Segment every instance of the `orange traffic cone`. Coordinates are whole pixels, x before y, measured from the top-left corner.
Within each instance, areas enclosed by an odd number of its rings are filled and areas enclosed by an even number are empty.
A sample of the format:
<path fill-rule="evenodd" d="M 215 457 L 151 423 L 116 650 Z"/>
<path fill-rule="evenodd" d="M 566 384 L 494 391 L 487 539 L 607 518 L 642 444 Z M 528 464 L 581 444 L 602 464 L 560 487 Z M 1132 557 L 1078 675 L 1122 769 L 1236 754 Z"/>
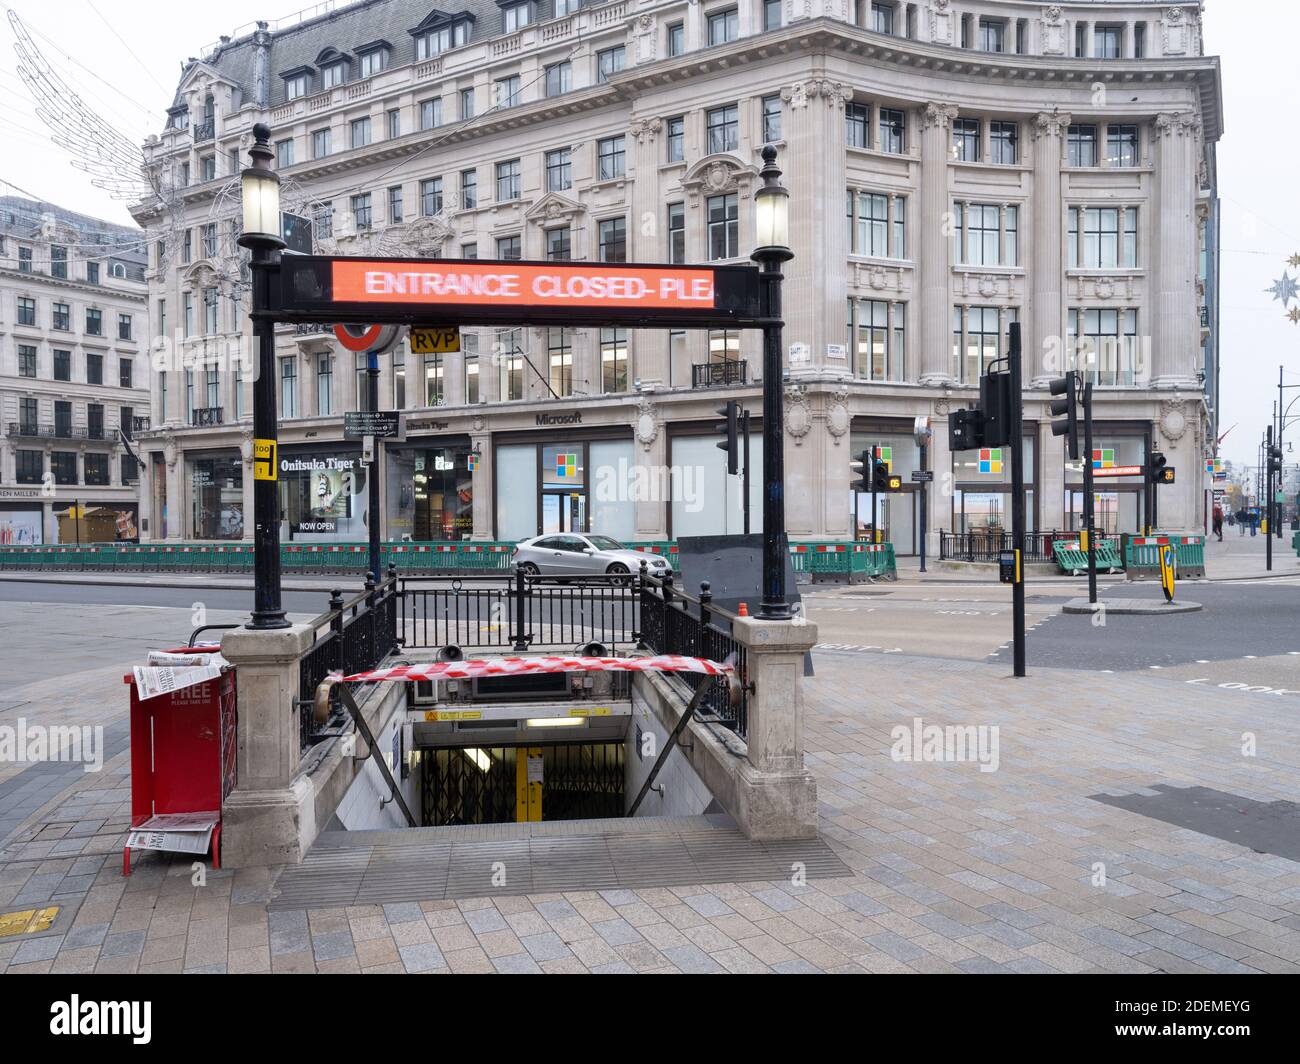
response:
<path fill-rule="evenodd" d="M 739 603 L 738 612 L 737 616 L 745 617 L 749 616 L 748 606 L 746 602 L 743 601 Z"/>

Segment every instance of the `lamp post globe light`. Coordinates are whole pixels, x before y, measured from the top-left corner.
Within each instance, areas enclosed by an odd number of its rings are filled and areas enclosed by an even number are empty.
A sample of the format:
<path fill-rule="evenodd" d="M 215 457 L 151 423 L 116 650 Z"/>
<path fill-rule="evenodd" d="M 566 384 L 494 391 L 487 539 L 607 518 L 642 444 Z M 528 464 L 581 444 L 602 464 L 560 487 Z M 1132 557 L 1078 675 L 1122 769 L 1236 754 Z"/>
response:
<path fill-rule="evenodd" d="M 782 280 L 781 264 L 794 257 L 789 245 L 789 192 L 780 184 L 781 170 L 776 166 L 777 149 L 769 144 L 762 149 L 762 185 L 754 192 L 757 247 L 749 257 L 759 265 L 764 299 L 763 352 L 763 537 L 762 595 L 757 618 L 775 620 L 789 619 L 792 611 L 786 598 L 785 573 L 788 551 L 784 499 L 782 308 L 781 303 Z"/>
<path fill-rule="evenodd" d="M 277 413 L 274 386 L 275 351 L 271 286 L 279 271 L 278 251 L 285 246 L 281 236 L 279 178 L 269 165 L 274 155 L 269 143 L 271 132 L 268 125 L 260 123 L 253 126 L 254 144 L 250 150 L 251 165 L 241 172 L 242 230 L 238 243 L 251 250 L 251 314 L 257 351 L 253 390 L 254 552 L 254 608 L 248 629 L 271 630 L 290 626 L 281 603 L 277 462 Z"/>

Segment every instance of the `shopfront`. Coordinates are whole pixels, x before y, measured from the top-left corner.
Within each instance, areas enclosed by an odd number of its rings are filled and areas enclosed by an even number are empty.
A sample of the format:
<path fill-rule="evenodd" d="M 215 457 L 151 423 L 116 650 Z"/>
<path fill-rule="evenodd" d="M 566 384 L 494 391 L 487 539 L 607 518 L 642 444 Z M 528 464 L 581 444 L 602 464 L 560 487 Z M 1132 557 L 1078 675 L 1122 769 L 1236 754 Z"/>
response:
<path fill-rule="evenodd" d="M 958 533 L 984 533 L 995 535 L 1010 531 L 1012 498 L 1011 450 L 1007 447 L 992 447 L 952 454 L 953 492 L 950 515 L 950 529 Z M 1039 530 L 1037 478 L 1036 440 L 1030 427 L 1023 438 L 1026 531 Z"/>
<path fill-rule="evenodd" d="M 922 485 L 912 481 L 911 474 L 920 469 L 920 449 L 914 434 L 914 421 L 910 419 L 855 419 L 851 436 L 851 451 L 845 461 L 856 461 L 873 447 L 879 448 L 879 455 L 890 474 L 902 477 L 901 493 L 876 493 L 876 514 L 872 514 L 872 493 L 849 491 L 850 527 L 856 529 L 855 538 L 870 541 L 873 528 L 881 529 L 885 541 L 892 543 L 897 556 L 907 556 L 919 553 L 919 502 Z"/>
<path fill-rule="evenodd" d="M 340 443 L 299 447 L 282 447 L 279 455 L 280 537 L 282 541 L 313 542 L 345 541 L 356 542 L 367 539 L 368 469 L 360 463 L 360 446 Z"/>
<path fill-rule="evenodd" d="M 423 542 L 469 540 L 473 533 L 473 470 L 479 457 L 472 452 L 468 436 L 454 436 L 412 440 L 400 445 L 386 445 L 387 538 L 391 540 Z"/>
<path fill-rule="evenodd" d="M 499 436 L 494 439 L 496 534 L 500 540 L 515 541 L 541 534 L 568 532 L 596 532 L 625 542 L 635 537 L 635 503 L 642 498 L 652 502 L 656 488 L 636 466 L 633 445 L 624 428 L 613 432 L 556 439 L 554 430 L 543 438 L 535 435 Z"/>
<path fill-rule="evenodd" d="M 244 532 L 243 491 L 244 464 L 240 450 L 228 449 L 187 453 L 185 459 L 185 474 L 189 484 L 190 503 L 188 536 L 196 540 L 241 540 Z"/>
<path fill-rule="evenodd" d="M 38 488 L 0 488 L 0 546 L 19 546 L 38 545 L 43 543 L 43 511 Z"/>
<path fill-rule="evenodd" d="M 669 525 L 669 537 L 737 535 L 744 531 L 743 476 L 727 474 L 727 456 L 717 446 L 721 439 L 715 428 L 715 424 L 677 426 L 670 436 L 669 474 L 672 485 Z M 751 466 L 749 478 L 750 525 L 751 533 L 761 532 L 763 524 L 762 481 L 762 435 L 755 419 L 751 419 L 749 455 Z M 744 467 L 743 436 L 739 445 L 741 473 Z"/>
<path fill-rule="evenodd" d="M 119 502 L 99 502 L 92 500 L 72 500 L 54 503 L 52 508 L 56 541 L 60 544 L 83 544 L 139 541 L 138 504 Z"/>
<path fill-rule="evenodd" d="M 1146 496 L 1144 475 L 1116 478 L 1094 477 L 1094 526 L 1100 534 L 1138 533 L 1144 528 Z M 1095 428 L 1094 447 L 1092 457 L 1094 473 L 1127 466 L 1146 468 L 1149 445 L 1149 430 L 1147 426 L 1098 423 Z M 1065 462 L 1065 514 L 1069 531 L 1082 529 L 1084 508 L 1083 461 L 1071 461 L 1067 456 Z"/>

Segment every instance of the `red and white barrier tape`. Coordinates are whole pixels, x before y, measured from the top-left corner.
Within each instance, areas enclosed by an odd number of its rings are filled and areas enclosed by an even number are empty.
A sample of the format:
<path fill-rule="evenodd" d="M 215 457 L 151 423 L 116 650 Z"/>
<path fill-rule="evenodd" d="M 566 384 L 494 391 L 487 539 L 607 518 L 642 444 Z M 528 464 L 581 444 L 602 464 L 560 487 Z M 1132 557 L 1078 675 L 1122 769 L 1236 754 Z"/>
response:
<path fill-rule="evenodd" d="M 343 682 L 413 681 L 441 679 L 468 679 L 477 677 L 570 672 L 646 672 L 650 671 L 695 673 L 710 676 L 729 676 L 735 671 L 733 666 L 705 659 L 672 655 L 635 658 L 568 657 L 550 656 L 480 659 L 397 666 L 364 672 L 342 677 Z"/>

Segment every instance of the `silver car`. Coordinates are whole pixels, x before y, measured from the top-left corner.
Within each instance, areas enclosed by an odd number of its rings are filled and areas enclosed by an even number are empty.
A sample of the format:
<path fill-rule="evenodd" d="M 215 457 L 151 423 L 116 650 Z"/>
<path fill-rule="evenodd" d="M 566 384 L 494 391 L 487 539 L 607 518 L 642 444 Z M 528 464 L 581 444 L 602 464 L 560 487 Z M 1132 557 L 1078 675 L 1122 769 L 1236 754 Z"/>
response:
<path fill-rule="evenodd" d="M 670 571 L 669 561 L 658 555 L 628 548 L 608 536 L 571 533 L 538 536 L 522 541 L 513 549 L 512 562 L 526 573 L 565 576 L 603 574 L 622 574 L 638 572 L 643 561 L 650 575 L 662 577 Z"/>

